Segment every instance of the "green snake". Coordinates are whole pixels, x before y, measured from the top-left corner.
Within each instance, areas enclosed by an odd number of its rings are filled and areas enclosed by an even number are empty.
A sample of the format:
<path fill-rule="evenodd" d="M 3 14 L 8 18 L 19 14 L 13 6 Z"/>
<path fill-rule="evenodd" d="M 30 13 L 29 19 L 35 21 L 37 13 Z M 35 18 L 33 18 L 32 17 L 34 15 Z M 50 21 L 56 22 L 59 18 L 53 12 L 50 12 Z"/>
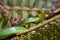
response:
<path fill-rule="evenodd" d="M 29 23 L 34 22 L 41 22 L 45 17 L 45 13 L 43 12 L 39 14 L 39 17 L 31 17 L 26 19 L 19 24 L 19 26 L 23 26 Z"/>
<path fill-rule="evenodd" d="M 19 33 L 24 32 L 26 29 L 27 31 L 27 29 L 23 27 L 25 25 L 32 22 L 41 22 L 45 17 L 45 13 L 43 12 L 42 11 L 39 15 L 39 17 L 31 17 L 24 20 L 19 24 L 18 25 L 14 27 L 14 26 L 10 28 L 4 30 L 0 32 L 0 39 L 3 39 L 13 35 Z"/>

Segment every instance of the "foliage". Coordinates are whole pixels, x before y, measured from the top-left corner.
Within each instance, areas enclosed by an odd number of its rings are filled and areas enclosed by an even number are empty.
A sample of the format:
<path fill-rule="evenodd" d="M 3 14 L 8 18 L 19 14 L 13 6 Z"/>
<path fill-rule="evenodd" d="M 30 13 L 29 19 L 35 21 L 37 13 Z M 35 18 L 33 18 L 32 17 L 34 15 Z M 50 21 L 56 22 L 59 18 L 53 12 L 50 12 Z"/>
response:
<path fill-rule="evenodd" d="M 24 35 L 18 36 L 17 37 L 10 38 L 10 40 L 60 40 L 60 35 L 59 34 L 60 34 L 60 19 L 50 23 L 47 25 L 44 26 L 43 28 L 40 28 Z M 15 7 L 16 8 L 16 7 L 24 7 L 24 8 L 28 8 L 29 7 L 29 8 L 42 8 L 42 3 L 44 2 L 41 0 L 36 1 L 36 0 L 2 0 L 4 4 L 6 4 L 8 9 L 8 5 L 9 7 Z M 26 11 L 25 9 L 24 11 L 14 10 L 13 11 L 8 10 L 9 14 L 12 15 L 14 18 L 18 18 L 18 16 L 17 15 L 21 16 L 21 18 L 24 18 L 25 19 L 28 18 L 28 16 L 31 14 L 31 15 L 36 16 L 40 14 L 37 13 L 37 11 Z M 7 19 L 2 14 L 0 9 L 0 31 L 4 30 L 5 29 L 9 28 L 12 26 L 9 20 Z M 31 27 L 36 25 L 35 23 L 34 24 L 33 23 L 30 24 Z M 50 5 L 48 4 L 48 5 L 45 5 L 45 8 L 46 8 L 46 6 L 49 8 Z M 49 2 L 48 2 L 49 3 Z M 9 39 L 8 40 L 9 40 Z"/>

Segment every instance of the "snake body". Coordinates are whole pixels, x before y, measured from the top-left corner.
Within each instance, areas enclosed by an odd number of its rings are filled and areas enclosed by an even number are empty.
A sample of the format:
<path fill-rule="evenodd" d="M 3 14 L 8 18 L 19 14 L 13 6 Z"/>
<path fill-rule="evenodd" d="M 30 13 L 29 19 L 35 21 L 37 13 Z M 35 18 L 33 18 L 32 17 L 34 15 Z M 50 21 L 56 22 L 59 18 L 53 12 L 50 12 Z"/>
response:
<path fill-rule="evenodd" d="M 29 23 L 34 22 L 41 22 L 45 17 L 45 13 L 43 12 L 39 14 L 39 17 L 31 17 L 24 20 L 19 24 L 19 26 L 23 26 Z"/>
<path fill-rule="evenodd" d="M 32 22 L 36 22 L 39 21 L 40 18 L 39 17 L 31 18 L 33 17 L 29 18 L 23 21 L 18 25 L 23 26 L 24 26 L 24 25 Z"/>
<path fill-rule="evenodd" d="M 26 28 L 22 27 L 25 25 L 32 22 L 39 22 L 43 20 L 45 16 L 45 13 L 40 13 L 39 17 L 34 17 L 28 18 L 24 20 L 17 26 L 9 28 L 0 32 L 0 39 L 7 38 L 9 36 L 11 36 L 18 33 L 22 32 L 26 30 Z"/>
<path fill-rule="evenodd" d="M 13 28 L 9 28 L 5 30 L 4 29 L 1 33 L 0 31 L 0 39 L 3 39 L 7 37 L 15 34 L 18 33 L 22 32 L 26 30 L 26 28 L 20 27 L 11 27 Z M 22 31 L 22 29 L 23 29 L 23 30 Z"/>

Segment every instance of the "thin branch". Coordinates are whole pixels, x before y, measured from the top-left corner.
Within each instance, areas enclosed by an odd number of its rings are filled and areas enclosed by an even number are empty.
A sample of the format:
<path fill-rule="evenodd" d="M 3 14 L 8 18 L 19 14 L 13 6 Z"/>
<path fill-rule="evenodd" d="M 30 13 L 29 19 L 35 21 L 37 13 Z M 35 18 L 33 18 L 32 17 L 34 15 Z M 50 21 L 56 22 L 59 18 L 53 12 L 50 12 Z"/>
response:
<path fill-rule="evenodd" d="M 57 14 L 60 14 L 57 12 L 60 12 L 60 9 L 56 9 L 55 11 L 50 11 L 53 9 L 48 9 L 44 8 L 40 9 L 36 8 L 31 8 L 23 7 L 25 8 L 19 7 L 15 7 L 17 8 L 12 7 L 8 7 L 8 9 L 5 5 L 5 8 L 8 10 L 14 10 L 25 11 L 23 10 L 30 11 L 48 11 L 45 13 L 49 13 L 45 15 L 47 15 L 46 18 L 47 19 L 51 18 L 52 17 Z"/>
<path fill-rule="evenodd" d="M 45 10 L 49 10 L 51 9 L 41 8 L 43 9 L 34 8 L 22 7 L 24 8 L 20 7 L 15 7 L 17 8 L 11 7 L 7 8 L 6 6 L 4 7 L 8 10 L 17 10 L 24 11 L 22 10 L 31 11 L 38 11 Z"/>
<path fill-rule="evenodd" d="M 19 35 L 24 34 L 32 31 L 44 26 L 49 23 L 57 19 L 60 19 L 60 15 L 58 15 L 54 16 L 54 17 L 49 19 L 45 21 L 41 24 L 39 24 L 36 26 L 32 27 L 29 29 L 21 33 L 16 34 L 16 36 L 21 36 Z"/>

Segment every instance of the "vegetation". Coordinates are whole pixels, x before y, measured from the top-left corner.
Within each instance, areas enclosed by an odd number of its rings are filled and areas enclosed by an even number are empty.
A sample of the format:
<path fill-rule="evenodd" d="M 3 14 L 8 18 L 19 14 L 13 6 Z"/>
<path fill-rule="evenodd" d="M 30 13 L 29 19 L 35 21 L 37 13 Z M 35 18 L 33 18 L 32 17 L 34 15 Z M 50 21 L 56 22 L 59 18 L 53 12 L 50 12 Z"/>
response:
<path fill-rule="evenodd" d="M 6 7 L 2 9 L 1 7 L 0 14 L 0 39 L 3 40 L 60 40 L 60 34 L 59 36 L 60 32 L 60 19 L 55 20 L 55 21 L 45 25 L 44 26 L 33 31 L 29 32 L 25 34 L 23 34 L 16 36 L 18 34 L 25 31 L 26 30 L 30 29 L 30 28 L 39 24 L 40 22 L 41 24 L 46 20 L 48 19 L 45 19 L 45 14 L 48 14 L 50 12 L 44 12 L 46 11 L 42 12 L 43 11 L 39 9 L 43 9 L 42 6 L 43 1 L 41 0 L 35 1 L 37 0 L 2 0 L 3 4 L 4 3 L 2 7 Z M 48 6 L 46 3 L 45 8 L 50 8 L 50 7 L 49 3 Z M 19 19 L 17 20 L 19 20 L 17 23 L 13 20 L 15 20 Z M 15 27 L 15 30 L 12 29 Z M 60 15 L 59 13 L 58 15 Z M 0 5 L 1 5 L 1 4 L 0 3 Z M 5 8 L 6 8 L 6 9 L 5 10 Z M 7 14 L 7 15 L 6 16 L 6 14 Z M 41 17 L 41 15 L 42 15 L 42 16 Z M 37 20 L 36 21 L 36 19 L 37 19 Z"/>

